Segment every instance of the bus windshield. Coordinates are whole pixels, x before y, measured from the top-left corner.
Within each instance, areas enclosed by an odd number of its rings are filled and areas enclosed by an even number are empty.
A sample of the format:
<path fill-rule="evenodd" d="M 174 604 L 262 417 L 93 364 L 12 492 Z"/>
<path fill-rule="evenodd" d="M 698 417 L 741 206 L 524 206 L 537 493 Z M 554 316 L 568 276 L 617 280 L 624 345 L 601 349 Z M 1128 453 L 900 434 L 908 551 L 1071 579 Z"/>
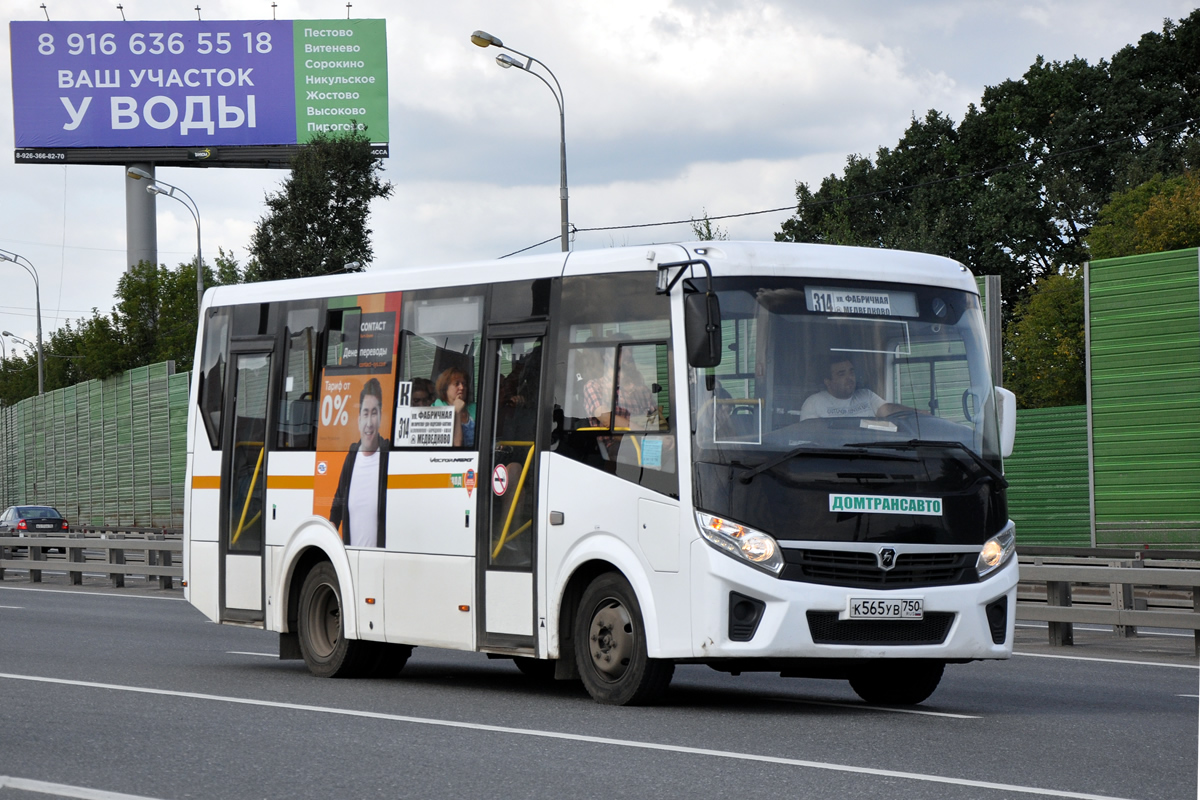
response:
<path fill-rule="evenodd" d="M 878 284 L 873 286 L 838 284 L 825 278 L 814 282 L 720 279 L 715 282 L 722 308 L 726 353 L 720 365 L 695 381 L 696 443 L 709 460 L 748 459 L 759 453 L 810 445 L 815 448 L 918 440 L 959 442 L 987 460 L 999 463 L 995 409 L 978 297 L 949 289 Z"/>
<path fill-rule="evenodd" d="M 979 298 L 974 294 L 940 287 L 842 281 L 831 279 L 724 278 L 713 280 L 721 304 L 724 354 L 718 367 L 692 372 L 693 445 L 700 476 L 718 474 L 702 465 L 730 465 L 743 470 L 735 484 L 745 484 L 767 471 L 794 487 L 875 481 L 878 485 L 899 482 L 937 492 L 970 487 L 981 480 L 1002 482 L 996 409 Z M 701 486 L 701 498 L 739 493 L 739 487 Z M 781 494 L 771 502 L 788 506 Z"/>

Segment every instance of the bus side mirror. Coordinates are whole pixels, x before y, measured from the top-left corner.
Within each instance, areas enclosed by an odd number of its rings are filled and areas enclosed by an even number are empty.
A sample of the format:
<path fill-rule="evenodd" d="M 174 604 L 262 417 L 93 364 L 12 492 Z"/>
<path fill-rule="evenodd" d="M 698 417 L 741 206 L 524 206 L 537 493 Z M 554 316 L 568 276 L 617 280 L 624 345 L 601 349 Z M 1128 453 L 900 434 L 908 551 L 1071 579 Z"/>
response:
<path fill-rule="evenodd" d="M 995 393 L 998 401 L 997 405 L 1001 453 L 1002 458 L 1007 458 L 1011 456 L 1014 448 L 1016 421 L 1016 401 L 1014 393 L 1001 387 L 995 387 Z"/>
<path fill-rule="evenodd" d="M 685 334 L 688 365 L 695 368 L 715 367 L 720 364 L 722 352 L 721 316 L 718 297 L 714 294 L 696 292 L 684 295 Z"/>

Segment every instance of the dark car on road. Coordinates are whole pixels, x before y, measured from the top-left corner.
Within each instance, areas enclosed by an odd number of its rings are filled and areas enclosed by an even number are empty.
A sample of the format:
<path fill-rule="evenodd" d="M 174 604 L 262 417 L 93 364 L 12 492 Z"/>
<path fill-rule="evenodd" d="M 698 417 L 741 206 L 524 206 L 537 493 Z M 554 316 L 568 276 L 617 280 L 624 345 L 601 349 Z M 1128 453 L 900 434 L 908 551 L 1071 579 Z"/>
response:
<path fill-rule="evenodd" d="M 0 535 L 19 536 L 42 535 L 69 531 L 69 522 L 54 508 L 49 506 L 31 505 L 20 505 L 7 508 L 0 517 Z M 61 552 L 63 548 L 53 548 Z"/>

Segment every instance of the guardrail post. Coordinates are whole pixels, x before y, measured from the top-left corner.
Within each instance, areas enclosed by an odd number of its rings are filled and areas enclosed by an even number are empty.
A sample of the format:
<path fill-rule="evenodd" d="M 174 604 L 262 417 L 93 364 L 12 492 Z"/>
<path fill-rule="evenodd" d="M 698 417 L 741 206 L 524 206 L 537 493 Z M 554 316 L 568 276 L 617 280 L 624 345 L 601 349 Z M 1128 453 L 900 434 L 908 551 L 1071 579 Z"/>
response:
<path fill-rule="evenodd" d="M 108 563 L 114 565 L 125 565 L 125 554 L 123 549 L 108 549 Z M 111 582 L 114 588 L 120 588 L 124 587 L 125 581 L 125 575 L 122 573 L 110 573 Z M 106 535 L 108 539 L 117 540 L 124 540 L 125 536 L 123 533 L 114 533 Z"/>
<path fill-rule="evenodd" d="M 9 546 L 0 546 L 0 562 L 11 558 L 11 554 Z M 3 566 L 0 566 L 0 581 L 4 580 L 4 574 L 5 570 Z"/>
<path fill-rule="evenodd" d="M 33 562 L 36 561 L 43 562 L 47 560 L 45 549 L 43 547 L 30 545 L 27 549 L 29 561 Z M 30 569 L 29 573 L 31 582 L 36 583 L 40 583 L 42 579 L 42 570 L 38 569 Z"/>
<path fill-rule="evenodd" d="M 159 565 L 159 551 L 147 548 L 145 557 L 147 568 Z M 144 537 L 147 542 L 162 540 L 164 537 L 160 534 L 155 534 L 147 533 Z M 154 574 L 147 574 L 146 580 L 149 584 L 162 577 Z"/>
<path fill-rule="evenodd" d="M 1069 582 L 1061 581 L 1047 581 L 1047 604 L 1051 606 L 1068 607 L 1072 605 L 1071 596 L 1071 586 Z M 1049 635 L 1049 645 L 1054 646 L 1068 646 L 1073 645 L 1073 624 L 1069 622 L 1056 622 L 1052 621 L 1048 623 Z"/>
<path fill-rule="evenodd" d="M 1110 584 L 1110 596 L 1112 600 L 1113 607 L 1119 610 L 1133 610 L 1135 606 L 1132 584 Z M 1127 625 L 1114 625 L 1113 629 L 1116 636 L 1120 638 L 1137 638 L 1137 626 Z M 1133 562 L 1117 562 L 1112 565 L 1124 568 L 1141 567 L 1143 562 L 1139 561 Z"/>
<path fill-rule="evenodd" d="M 1200 613 L 1200 587 L 1193 587 L 1192 591 L 1193 601 L 1193 609 L 1196 613 Z M 1195 654 L 1200 657 L 1200 630 L 1194 630 L 1194 640 Z"/>
<path fill-rule="evenodd" d="M 160 566 L 168 567 L 172 566 L 172 553 L 168 550 L 159 551 L 160 557 Z M 171 576 L 164 575 L 158 577 L 159 589 L 171 589 L 173 585 L 173 580 Z"/>
<path fill-rule="evenodd" d="M 83 547 L 67 547 L 67 561 L 70 563 L 83 563 L 85 559 Z M 69 582 L 72 585 L 82 585 L 82 570 L 71 570 L 68 572 Z M 80 539 L 84 538 L 84 534 L 80 533 L 69 533 L 68 539 Z"/>

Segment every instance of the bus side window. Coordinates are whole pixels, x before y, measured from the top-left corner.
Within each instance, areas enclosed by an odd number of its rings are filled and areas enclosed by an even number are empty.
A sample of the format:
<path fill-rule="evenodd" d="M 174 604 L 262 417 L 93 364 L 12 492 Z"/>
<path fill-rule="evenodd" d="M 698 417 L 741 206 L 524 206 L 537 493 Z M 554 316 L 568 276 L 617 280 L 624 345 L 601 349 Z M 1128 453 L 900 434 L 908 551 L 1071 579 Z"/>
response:
<path fill-rule="evenodd" d="M 311 450 L 315 445 L 316 399 L 316 377 L 319 366 L 318 361 L 319 323 L 320 309 L 314 306 L 307 308 L 293 308 L 288 311 L 284 345 L 284 377 L 280 390 L 274 450 Z"/>
<path fill-rule="evenodd" d="M 670 341 L 669 298 L 656 294 L 653 273 L 623 273 L 564 278 L 559 329 L 559 352 L 555 385 L 555 416 L 561 426 L 551 447 L 559 454 L 670 496 L 678 494 L 670 369 Z"/>
<path fill-rule="evenodd" d="M 198 392 L 198 404 L 212 450 L 219 450 L 226 367 L 230 329 L 228 308 L 209 309 L 203 333 L 204 337 L 202 360 L 197 369 L 199 383 Z"/>
<path fill-rule="evenodd" d="M 401 334 L 402 363 L 399 380 L 412 383 L 411 406 L 418 407 L 453 405 L 456 398 L 461 396 L 465 404 L 466 422 L 456 420 L 455 425 L 461 429 L 461 447 L 476 447 L 477 412 L 476 401 L 479 387 L 484 298 L 482 290 L 469 287 L 459 287 L 452 290 L 425 290 L 406 293 Z M 411 441 L 408 446 L 424 446 Z"/>

